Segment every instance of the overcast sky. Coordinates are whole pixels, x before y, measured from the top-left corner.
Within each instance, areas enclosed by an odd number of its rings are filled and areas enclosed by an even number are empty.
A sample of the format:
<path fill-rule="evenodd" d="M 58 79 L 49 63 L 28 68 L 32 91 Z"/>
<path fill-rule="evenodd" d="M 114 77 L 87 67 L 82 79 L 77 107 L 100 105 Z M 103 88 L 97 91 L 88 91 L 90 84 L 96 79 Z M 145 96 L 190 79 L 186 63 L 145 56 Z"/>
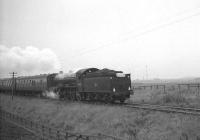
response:
<path fill-rule="evenodd" d="M 1 68 L 6 73 L 8 63 L 17 63 L 13 60 L 20 61 L 24 56 L 19 59 L 8 59 L 14 55 L 6 55 L 13 51 L 13 47 L 18 46 L 18 49 L 14 48 L 14 52 L 24 51 L 23 52 L 35 50 L 35 52 L 41 55 L 45 55 L 49 52 L 44 59 L 45 66 L 51 67 L 46 62 L 47 58 L 53 56 L 54 60 L 47 61 L 48 62 L 55 62 L 54 71 L 62 70 L 66 72 L 73 69 L 89 67 L 108 68 L 125 71 L 132 74 L 133 79 L 160 78 L 175 78 L 195 76 L 200 76 L 200 0 L 119 0 L 30 0 L 0 0 L 0 47 L 4 47 L 2 52 L 0 48 L 1 64 Z M 16 71 L 18 65 L 12 64 L 12 68 L 7 71 Z M 32 69 L 27 69 L 30 75 Z M 39 59 L 34 56 L 36 62 Z M 7 61 L 7 64 L 3 64 L 3 61 Z M 23 72 L 17 71 L 23 76 Z M 27 55 L 24 59 L 29 60 Z M 41 68 L 43 73 L 46 69 Z M 28 64 L 23 62 L 20 65 Z M 27 48 L 27 46 L 32 46 L 32 48 Z"/>

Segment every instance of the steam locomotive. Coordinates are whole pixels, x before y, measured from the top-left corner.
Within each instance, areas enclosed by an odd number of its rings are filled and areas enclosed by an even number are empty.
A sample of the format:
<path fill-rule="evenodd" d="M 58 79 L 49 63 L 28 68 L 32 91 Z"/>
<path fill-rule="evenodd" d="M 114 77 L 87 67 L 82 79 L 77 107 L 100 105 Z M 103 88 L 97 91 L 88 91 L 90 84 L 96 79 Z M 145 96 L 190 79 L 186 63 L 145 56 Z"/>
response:
<path fill-rule="evenodd" d="M 9 78 L 5 79 L 0 79 L 0 92 L 10 92 L 13 90 L 15 94 L 24 95 L 29 95 L 46 96 L 50 92 L 56 93 L 60 99 L 77 100 L 86 100 L 95 101 L 114 102 L 117 100 L 123 103 L 133 93 L 131 89 L 131 81 L 130 74 L 125 74 L 121 71 L 117 71 L 106 69 L 100 70 L 96 68 L 87 68 L 85 69 L 81 69 L 74 73 L 61 73 L 63 72 L 58 73 L 38 75 L 34 76 L 18 77 L 14 79 Z"/>

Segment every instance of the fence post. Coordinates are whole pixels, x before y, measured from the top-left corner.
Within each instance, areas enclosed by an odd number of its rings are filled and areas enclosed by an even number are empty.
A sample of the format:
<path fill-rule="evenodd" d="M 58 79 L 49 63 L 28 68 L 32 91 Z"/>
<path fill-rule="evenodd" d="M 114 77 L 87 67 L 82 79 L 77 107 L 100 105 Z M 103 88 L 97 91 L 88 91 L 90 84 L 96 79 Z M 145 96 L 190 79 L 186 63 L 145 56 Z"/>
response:
<path fill-rule="evenodd" d="M 163 85 L 164 91 L 164 95 L 166 93 L 166 89 L 165 85 Z"/>
<path fill-rule="evenodd" d="M 87 135 L 86 140 L 89 140 L 89 136 L 88 137 Z"/>
<path fill-rule="evenodd" d="M 188 135 L 186 133 L 182 133 L 180 137 L 180 140 L 184 140 L 188 140 Z M 184 139 L 182 139 L 182 138 L 183 138 Z"/>
<path fill-rule="evenodd" d="M 24 122 L 23 119 L 24 118 L 21 118 L 21 122 L 22 126 Z"/>
<path fill-rule="evenodd" d="M 45 134 L 44 133 L 44 125 L 42 125 L 42 138 L 44 139 Z"/>
<path fill-rule="evenodd" d="M 57 140 L 61 139 L 60 138 L 59 131 L 57 131 Z"/>
<path fill-rule="evenodd" d="M 134 86 L 132 87 L 133 93 L 135 93 L 135 87 Z"/>
<path fill-rule="evenodd" d="M 178 91 L 180 94 L 180 84 L 178 84 Z"/>
<path fill-rule="evenodd" d="M 30 123 L 32 129 L 32 120 Z"/>
<path fill-rule="evenodd" d="M 13 116 L 14 115 L 10 114 L 10 119 L 13 120 Z"/>
<path fill-rule="evenodd" d="M 49 128 L 49 134 L 50 140 L 52 137 L 51 132 L 51 128 Z"/>
<path fill-rule="evenodd" d="M 22 118 L 23 123 L 24 127 L 26 123 L 25 121 L 26 120 Z"/>
<path fill-rule="evenodd" d="M 26 126 L 26 121 L 27 120 L 23 119 L 24 123 L 25 128 Z"/>
<path fill-rule="evenodd" d="M 188 84 L 187 83 L 188 92 L 189 94 L 190 89 L 190 85 Z"/>
<path fill-rule="evenodd" d="M 38 126 L 36 122 L 35 124 L 35 126 L 36 132 L 38 130 Z"/>
<path fill-rule="evenodd" d="M 68 132 L 66 132 L 65 136 L 65 140 L 68 140 Z"/>

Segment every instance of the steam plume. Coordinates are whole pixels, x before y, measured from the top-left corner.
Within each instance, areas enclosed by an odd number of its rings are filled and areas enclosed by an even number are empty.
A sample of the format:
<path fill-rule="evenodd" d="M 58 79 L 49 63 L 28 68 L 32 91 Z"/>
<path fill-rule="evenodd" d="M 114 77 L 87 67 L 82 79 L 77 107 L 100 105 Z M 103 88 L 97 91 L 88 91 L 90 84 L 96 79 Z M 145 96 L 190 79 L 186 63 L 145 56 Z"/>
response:
<path fill-rule="evenodd" d="M 75 73 L 69 72 L 71 73 L 61 73 L 57 74 L 55 78 L 59 80 L 66 78 L 75 78 L 76 74 L 75 76 Z"/>
<path fill-rule="evenodd" d="M 8 73 L 13 71 L 17 72 L 21 75 L 27 74 L 31 75 L 32 74 L 39 74 L 44 73 L 57 72 L 60 68 L 60 64 L 57 57 L 53 51 L 47 48 L 40 50 L 37 48 L 32 46 L 24 47 L 26 48 L 16 47 L 12 47 L 12 48 L 1 45 L 0 46 L 0 76 L 3 77 L 3 75 L 8 74 Z"/>
<path fill-rule="evenodd" d="M 43 93 L 43 97 L 44 96 L 48 98 L 55 99 L 59 99 L 59 97 L 58 93 L 56 93 L 52 91 L 47 91 Z"/>

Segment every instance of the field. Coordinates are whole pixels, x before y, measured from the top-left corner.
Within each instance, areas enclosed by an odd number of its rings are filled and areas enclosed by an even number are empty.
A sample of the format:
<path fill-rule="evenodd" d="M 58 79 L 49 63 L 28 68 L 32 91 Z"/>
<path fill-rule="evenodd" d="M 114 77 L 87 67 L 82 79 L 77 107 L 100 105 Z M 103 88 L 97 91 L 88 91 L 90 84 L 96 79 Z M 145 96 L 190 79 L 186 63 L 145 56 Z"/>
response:
<path fill-rule="evenodd" d="M 180 139 L 184 140 L 188 137 L 192 140 L 196 140 L 199 135 L 200 137 L 200 117 L 189 116 L 178 114 L 170 114 L 158 112 L 139 110 L 130 109 L 126 108 L 107 105 L 94 105 L 82 103 L 76 103 L 63 101 L 44 99 L 29 98 L 19 97 L 14 96 L 14 100 L 11 100 L 10 96 L 1 94 L 1 104 L 2 108 L 8 111 L 19 115 L 37 122 L 43 123 L 57 128 L 61 128 L 70 131 L 83 133 L 88 134 L 94 134 L 101 133 L 116 136 L 124 139 L 125 140 L 131 139 L 142 140 L 171 140 Z M 144 102 L 149 102 L 153 99 L 138 97 L 136 93 L 129 101 L 133 101 L 135 100 L 139 102 L 144 100 Z M 161 97 L 163 103 L 166 95 L 162 95 L 159 99 L 154 99 L 155 101 L 152 102 L 156 103 Z"/>
<path fill-rule="evenodd" d="M 163 105 L 171 105 L 182 106 L 195 107 L 200 108 L 200 94 L 198 93 L 198 89 L 195 87 L 189 88 L 186 86 L 181 86 L 180 91 L 177 86 L 178 85 L 166 84 L 166 87 L 165 92 L 163 88 L 164 87 L 159 87 L 158 89 L 155 87 L 151 89 L 150 87 L 135 90 L 135 94 L 128 100 L 128 102 L 139 103 L 160 104 Z"/>

